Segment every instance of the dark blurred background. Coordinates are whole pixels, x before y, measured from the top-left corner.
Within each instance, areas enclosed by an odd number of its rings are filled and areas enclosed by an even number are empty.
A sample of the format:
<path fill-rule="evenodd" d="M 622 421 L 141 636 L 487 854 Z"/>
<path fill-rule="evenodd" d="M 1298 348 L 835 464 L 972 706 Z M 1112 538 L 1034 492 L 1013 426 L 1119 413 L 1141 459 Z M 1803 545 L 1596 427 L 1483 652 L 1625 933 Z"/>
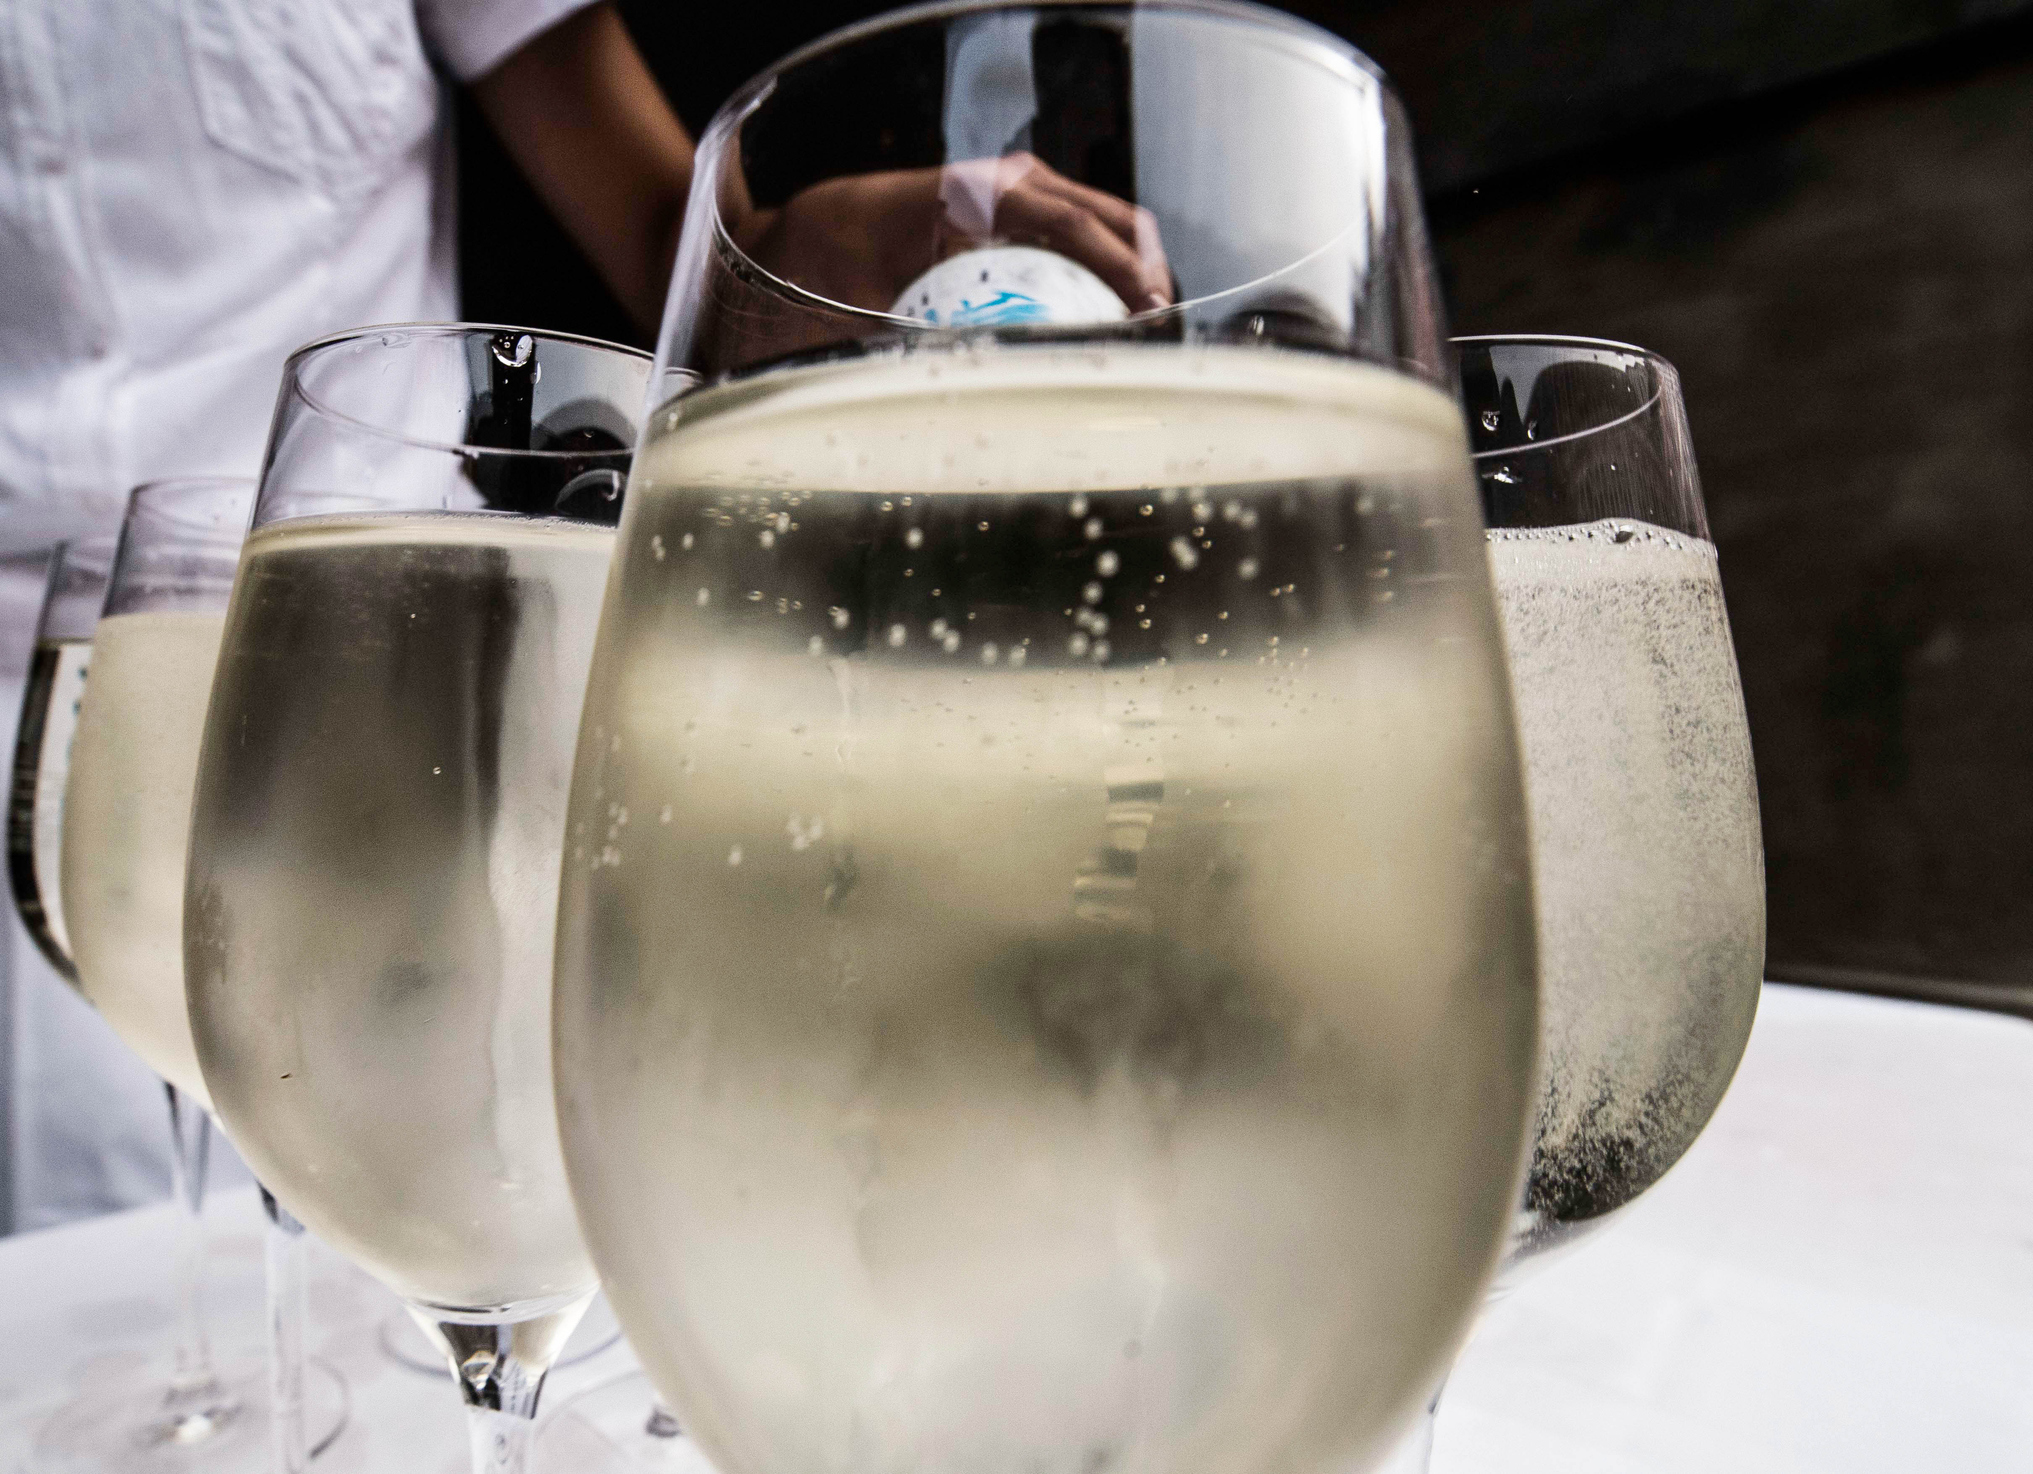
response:
<path fill-rule="evenodd" d="M 1770 977 L 1995 1007 L 2033 1017 L 2033 540 L 2033 0 L 1386 0 L 1370 5 L 1300 0 L 1288 7 L 1360 45 L 1395 79 L 1412 115 L 1455 330 L 1564 332 L 1621 339 L 1659 350 L 1681 367 L 1749 706 L 1766 831 Z M 627 320 L 465 107 L 461 115 L 462 264 L 466 316 L 633 339 Z M 622 0 L 623 15 L 694 135 L 733 87 L 795 45 L 886 7 L 849 0 L 728 6 Z"/>

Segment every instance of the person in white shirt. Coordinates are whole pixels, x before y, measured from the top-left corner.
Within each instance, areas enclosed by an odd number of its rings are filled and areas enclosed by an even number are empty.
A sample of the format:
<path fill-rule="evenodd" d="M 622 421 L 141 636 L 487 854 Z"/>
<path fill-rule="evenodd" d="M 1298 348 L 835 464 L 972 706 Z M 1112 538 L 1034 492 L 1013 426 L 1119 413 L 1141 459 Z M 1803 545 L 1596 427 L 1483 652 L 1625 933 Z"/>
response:
<path fill-rule="evenodd" d="M 537 186 L 642 324 L 655 324 L 690 171 L 691 145 L 610 6 L 571 0 L 10 0 L 0 8 L 0 600 L 0 703 L 16 708 L 41 562 L 25 555 L 60 538 L 113 527 L 129 487 L 160 476 L 256 472 L 284 356 L 304 342 L 350 325 L 458 316 L 447 87 L 463 81 Z M 8 1119 L 0 1229 L 34 1227 L 160 1195 L 167 1172 L 161 1087 L 15 933 L 10 1008 L 0 1018 L 0 1075 Z"/>
<path fill-rule="evenodd" d="M 0 8 L 0 711 L 17 707 L 44 548 L 57 539 L 112 529 L 130 487 L 162 476 L 257 473 L 283 359 L 300 344 L 351 325 L 457 318 L 448 87 L 466 85 L 503 144 L 647 335 L 658 321 L 691 173 L 692 145 L 610 4 L 549 0 L 7 0 Z M 160 1086 L 15 931 L 9 1003 L 0 1013 L 0 1229 L 37 1227 L 161 1195 L 166 1174 Z M 955 250 L 990 236 L 1047 243 L 1091 265 L 1136 309 L 1165 303 L 1165 277 L 1139 213 L 1022 155 L 971 172 L 933 169 L 826 182 L 774 210 L 752 210 L 728 225 L 759 257 L 813 291 L 882 308 L 904 283 L 828 279 L 830 266 L 868 254 L 828 248 L 872 227 L 924 236 L 931 250 Z"/>

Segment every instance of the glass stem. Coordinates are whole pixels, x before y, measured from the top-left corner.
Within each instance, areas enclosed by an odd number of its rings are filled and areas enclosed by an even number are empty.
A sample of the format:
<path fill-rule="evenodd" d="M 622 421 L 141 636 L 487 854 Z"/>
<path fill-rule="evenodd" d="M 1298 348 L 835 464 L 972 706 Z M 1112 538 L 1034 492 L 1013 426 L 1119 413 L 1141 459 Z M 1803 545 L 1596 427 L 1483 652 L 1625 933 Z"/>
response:
<path fill-rule="evenodd" d="M 412 1313 L 445 1353 L 465 1404 L 474 1474 L 523 1474 L 527 1465 L 531 1434 L 544 1379 L 591 1300 L 591 1290 L 554 1309 L 510 1322 L 445 1316 L 444 1312 L 412 1307 Z"/>
<path fill-rule="evenodd" d="M 303 1227 L 264 1186 L 261 1191 L 266 1218 L 265 1249 L 267 1308 L 268 1368 L 271 1398 L 271 1446 L 275 1474 L 303 1474 L 310 1460 L 304 1405 L 304 1339 L 306 1316 Z"/>
<path fill-rule="evenodd" d="M 217 1388 L 202 1306 L 206 1243 L 202 1217 L 210 1140 L 210 1117 L 200 1106 L 165 1082 L 171 1132 L 171 1190 L 179 1206 L 180 1223 L 176 1273 L 178 1332 L 171 1398 L 176 1402 L 199 1400 Z"/>
<path fill-rule="evenodd" d="M 1444 1379 L 1433 1391 L 1418 1419 L 1384 1461 L 1378 1465 L 1375 1474 L 1430 1474 L 1438 1410 L 1446 1383 Z"/>

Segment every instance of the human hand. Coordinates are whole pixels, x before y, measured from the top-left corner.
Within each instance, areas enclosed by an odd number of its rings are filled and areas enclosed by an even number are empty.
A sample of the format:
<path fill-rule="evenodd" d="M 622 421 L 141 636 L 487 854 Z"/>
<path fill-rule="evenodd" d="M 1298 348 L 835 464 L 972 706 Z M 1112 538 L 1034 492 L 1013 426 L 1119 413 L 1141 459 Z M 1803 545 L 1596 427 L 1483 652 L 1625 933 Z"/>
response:
<path fill-rule="evenodd" d="M 997 242 L 1042 246 L 1083 265 L 1114 290 L 1133 314 L 1171 305 L 1171 280 L 1155 219 L 1148 210 L 1066 177 L 1026 152 L 929 168 L 840 177 L 811 186 L 774 211 L 758 212 L 737 237 L 756 260 L 775 275 L 823 298 L 875 311 L 887 311 L 907 286 L 939 259 Z"/>

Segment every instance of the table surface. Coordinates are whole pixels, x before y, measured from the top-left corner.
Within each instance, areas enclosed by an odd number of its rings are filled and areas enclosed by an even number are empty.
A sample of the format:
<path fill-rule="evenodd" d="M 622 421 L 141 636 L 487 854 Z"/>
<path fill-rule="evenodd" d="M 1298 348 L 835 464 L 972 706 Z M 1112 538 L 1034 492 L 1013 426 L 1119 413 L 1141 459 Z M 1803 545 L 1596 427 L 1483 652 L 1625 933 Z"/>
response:
<path fill-rule="evenodd" d="M 1458 1364 L 1443 1405 L 1434 1460 L 1435 1474 L 1769 1471 L 1773 1474 L 1895 1474 L 2033 1469 L 2033 1148 L 2033 1024 L 1993 1015 L 1768 985 L 1743 1067 L 1717 1117 L 1686 1159 L 1612 1228 L 1538 1274 L 1487 1312 Z M 166 1204 L 0 1242 L 0 1474 L 31 1470 L 34 1432 L 100 1368 L 132 1363 L 164 1346 L 172 1323 L 164 1278 L 175 1222 Z M 315 1254 L 312 1348 L 348 1380 L 353 1416 L 317 1474 L 394 1470 L 462 1474 L 465 1440 L 450 1386 L 406 1369 L 383 1351 L 377 1331 L 396 1303 L 387 1292 L 322 1249 Z M 258 1345 L 261 1259 L 258 1209 L 251 1193 L 228 1193 L 209 1209 L 215 1262 L 209 1298 L 220 1344 Z M 625 1342 L 554 1374 L 545 1400 L 551 1406 L 634 1365 Z"/>

